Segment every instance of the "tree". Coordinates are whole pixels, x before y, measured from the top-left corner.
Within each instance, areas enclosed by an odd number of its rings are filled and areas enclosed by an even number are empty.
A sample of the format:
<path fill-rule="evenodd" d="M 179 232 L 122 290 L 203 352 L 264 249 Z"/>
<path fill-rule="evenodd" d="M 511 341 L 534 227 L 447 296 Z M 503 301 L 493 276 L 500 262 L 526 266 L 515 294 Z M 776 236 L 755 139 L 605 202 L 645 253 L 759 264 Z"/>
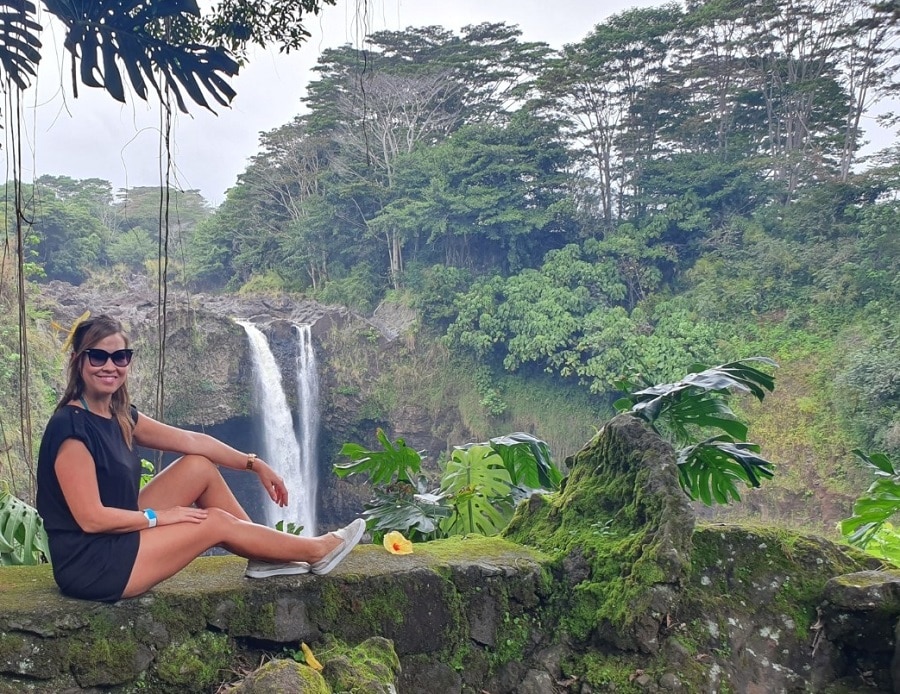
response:
<path fill-rule="evenodd" d="M 484 269 L 499 265 L 505 272 L 516 271 L 532 264 L 549 250 L 562 245 L 573 236 L 572 204 L 568 195 L 570 177 L 567 172 L 568 156 L 555 123 L 523 110 L 512 115 L 506 125 L 474 124 L 464 126 L 441 142 L 430 147 L 422 146 L 397 161 L 393 200 L 369 224 L 376 229 L 397 229 L 403 237 L 433 250 L 431 259 L 448 265 Z"/>
<path fill-rule="evenodd" d="M 601 221 L 607 227 L 624 214 L 628 192 L 634 197 L 639 189 L 643 162 L 651 158 L 656 148 L 656 132 L 662 103 L 652 103 L 644 96 L 654 90 L 669 51 L 667 38 L 677 24 L 681 10 L 671 3 L 658 8 L 632 9 L 613 16 L 598 26 L 581 42 L 565 47 L 561 54 L 551 62 L 541 81 L 541 85 L 560 113 L 570 120 L 570 131 L 580 145 L 579 151 L 598 184 Z"/>
<path fill-rule="evenodd" d="M 353 201 L 355 222 L 364 238 L 377 239 L 382 246 L 393 287 L 401 286 L 405 248 L 411 239 L 404 230 L 389 223 L 391 214 L 381 215 L 389 204 L 403 196 L 397 189 L 398 162 L 418 148 L 437 145 L 466 122 L 483 121 L 506 122 L 508 109 L 527 93 L 527 85 L 547 50 L 545 45 L 518 42 L 519 30 L 500 24 L 485 24 L 464 28 L 461 37 L 439 27 L 427 27 L 396 32 L 379 32 L 368 38 L 374 50 L 366 55 L 364 64 L 350 46 L 324 51 L 316 69 L 320 76 L 310 87 L 306 102 L 310 110 L 309 125 L 312 132 L 326 134 L 335 141 L 336 153 L 333 163 L 341 191 L 333 190 L 333 198 Z M 381 214 L 380 222 L 372 223 Z"/>

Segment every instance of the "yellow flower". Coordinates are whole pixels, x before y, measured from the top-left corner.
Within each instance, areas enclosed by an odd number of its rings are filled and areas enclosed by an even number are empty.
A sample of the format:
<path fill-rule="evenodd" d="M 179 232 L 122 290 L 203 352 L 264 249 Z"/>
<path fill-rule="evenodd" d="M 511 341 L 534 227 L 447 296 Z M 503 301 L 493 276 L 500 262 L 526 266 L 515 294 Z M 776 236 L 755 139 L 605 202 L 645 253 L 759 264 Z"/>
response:
<path fill-rule="evenodd" d="M 384 536 L 383 545 L 389 553 L 403 555 L 413 553 L 412 542 L 404 537 L 399 531 L 391 531 Z"/>
<path fill-rule="evenodd" d="M 306 664 L 310 667 L 320 672 L 323 670 L 323 666 L 315 657 L 311 649 L 305 642 L 301 642 L 301 650 L 304 656 Z"/>

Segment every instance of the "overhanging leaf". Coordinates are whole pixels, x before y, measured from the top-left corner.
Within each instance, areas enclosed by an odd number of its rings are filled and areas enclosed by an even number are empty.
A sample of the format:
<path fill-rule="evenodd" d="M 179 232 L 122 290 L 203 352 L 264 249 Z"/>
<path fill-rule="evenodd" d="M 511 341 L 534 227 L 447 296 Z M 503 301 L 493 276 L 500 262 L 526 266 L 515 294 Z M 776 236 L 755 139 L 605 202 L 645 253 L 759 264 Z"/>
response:
<path fill-rule="evenodd" d="M 759 487 L 761 479 L 771 479 L 774 475 L 772 463 L 758 455 L 759 445 L 736 441 L 725 435 L 707 439 L 695 445 L 684 448 L 678 453 L 679 480 L 686 493 L 693 499 L 699 499 L 707 505 L 728 503 L 732 500 L 739 501 L 740 496 L 735 483 L 739 481 L 750 487 Z"/>
<path fill-rule="evenodd" d="M 861 449 L 854 449 L 851 451 L 867 465 L 873 469 L 877 475 L 881 475 L 894 476 L 898 474 L 893 465 L 886 454 L 882 453 L 865 454 Z"/>
<path fill-rule="evenodd" d="M 189 39 L 190 31 L 173 31 L 172 28 L 189 24 L 199 16 L 199 8 L 195 0 L 149 0 L 138 2 L 127 0 L 100 0 L 73 2 L 69 0 L 45 0 L 45 6 L 67 26 L 68 31 L 64 45 L 80 66 L 81 81 L 87 86 L 104 88 L 117 101 L 125 101 L 125 91 L 120 65 L 124 66 L 130 84 L 139 98 L 146 98 L 150 84 L 162 99 L 166 93 L 175 97 L 179 110 L 188 111 L 182 92 L 186 93 L 197 105 L 212 110 L 206 95 L 227 107 L 236 93 L 223 77 L 236 75 L 239 65 L 224 49 L 197 43 Z"/>
<path fill-rule="evenodd" d="M 42 28 L 34 18 L 37 10 L 33 3 L 21 0 L 0 0 L 0 67 L 2 67 L 2 76 L 8 77 L 21 90 L 27 89 L 36 73 L 36 69 L 41 57 L 40 52 L 42 45 L 38 35 Z"/>
<path fill-rule="evenodd" d="M 900 477 L 881 477 L 874 482 L 865 493 L 853 504 L 853 515 L 849 518 L 842 521 L 840 525 L 842 534 L 847 537 L 851 544 L 864 548 L 889 518 L 900 510 Z"/>

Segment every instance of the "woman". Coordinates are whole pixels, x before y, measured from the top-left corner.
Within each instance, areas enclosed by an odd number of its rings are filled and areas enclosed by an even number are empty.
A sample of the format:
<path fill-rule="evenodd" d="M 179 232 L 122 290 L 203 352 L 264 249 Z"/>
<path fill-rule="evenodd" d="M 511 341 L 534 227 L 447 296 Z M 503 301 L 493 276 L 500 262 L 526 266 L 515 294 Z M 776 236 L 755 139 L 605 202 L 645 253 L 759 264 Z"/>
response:
<path fill-rule="evenodd" d="M 37 506 L 47 531 L 54 576 L 62 592 L 76 598 L 109 601 L 140 595 L 177 572 L 208 549 L 218 546 L 251 560 L 245 574 L 250 577 L 305 573 L 327 574 L 357 545 L 366 526 L 361 518 L 336 532 L 313 538 L 300 537 L 252 523 L 218 471 L 217 465 L 254 472 L 272 500 L 281 506 L 288 504 L 288 491 L 274 469 L 255 455 L 242 453 L 208 435 L 186 431 L 154 420 L 131 406 L 126 383 L 133 351 L 119 321 L 103 315 L 81 322 L 73 332 L 67 388 L 45 430 L 39 453 Z M 134 445 L 183 454 L 139 491 L 141 465 Z"/>

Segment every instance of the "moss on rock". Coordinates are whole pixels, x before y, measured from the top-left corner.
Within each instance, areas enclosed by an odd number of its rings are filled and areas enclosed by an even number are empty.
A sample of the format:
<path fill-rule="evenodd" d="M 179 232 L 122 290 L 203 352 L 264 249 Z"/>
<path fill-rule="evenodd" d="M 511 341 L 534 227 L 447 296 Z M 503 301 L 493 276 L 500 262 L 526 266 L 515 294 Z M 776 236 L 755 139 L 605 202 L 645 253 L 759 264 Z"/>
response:
<path fill-rule="evenodd" d="M 215 690 L 225 678 L 223 674 L 228 671 L 233 652 L 229 639 L 226 635 L 209 632 L 203 632 L 197 635 L 169 645 L 158 655 L 155 671 L 158 678 L 165 687 L 158 688 L 173 692 Z"/>
<path fill-rule="evenodd" d="M 228 690 L 230 694 L 278 694 L 290 692 L 292 694 L 332 694 L 332 691 L 321 674 L 309 666 L 286 659 L 276 659 L 265 664 L 234 687 Z"/>
<path fill-rule="evenodd" d="M 658 649 L 657 633 L 689 573 L 693 517 L 678 481 L 673 449 L 635 417 L 621 415 L 608 422 L 580 452 L 566 462 L 571 472 L 560 493 L 521 504 L 505 535 L 509 539 L 536 547 L 551 556 L 551 568 L 564 585 L 554 592 L 553 606 L 564 632 L 582 641 L 594 636 L 626 649 L 653 652 Z"/>
<path fill-rule="evenodd" d="M 343 693 L 354 694 L 391 694 L 396 691 L 396 682 L 400 669 L 400 662 L 392 643 L 387 639 L 379 637 L 370 637 L 353 648 L 331 638 L 324 643 L 319 657 L 324 667 L 323 673 L 335 694 Z"/>

